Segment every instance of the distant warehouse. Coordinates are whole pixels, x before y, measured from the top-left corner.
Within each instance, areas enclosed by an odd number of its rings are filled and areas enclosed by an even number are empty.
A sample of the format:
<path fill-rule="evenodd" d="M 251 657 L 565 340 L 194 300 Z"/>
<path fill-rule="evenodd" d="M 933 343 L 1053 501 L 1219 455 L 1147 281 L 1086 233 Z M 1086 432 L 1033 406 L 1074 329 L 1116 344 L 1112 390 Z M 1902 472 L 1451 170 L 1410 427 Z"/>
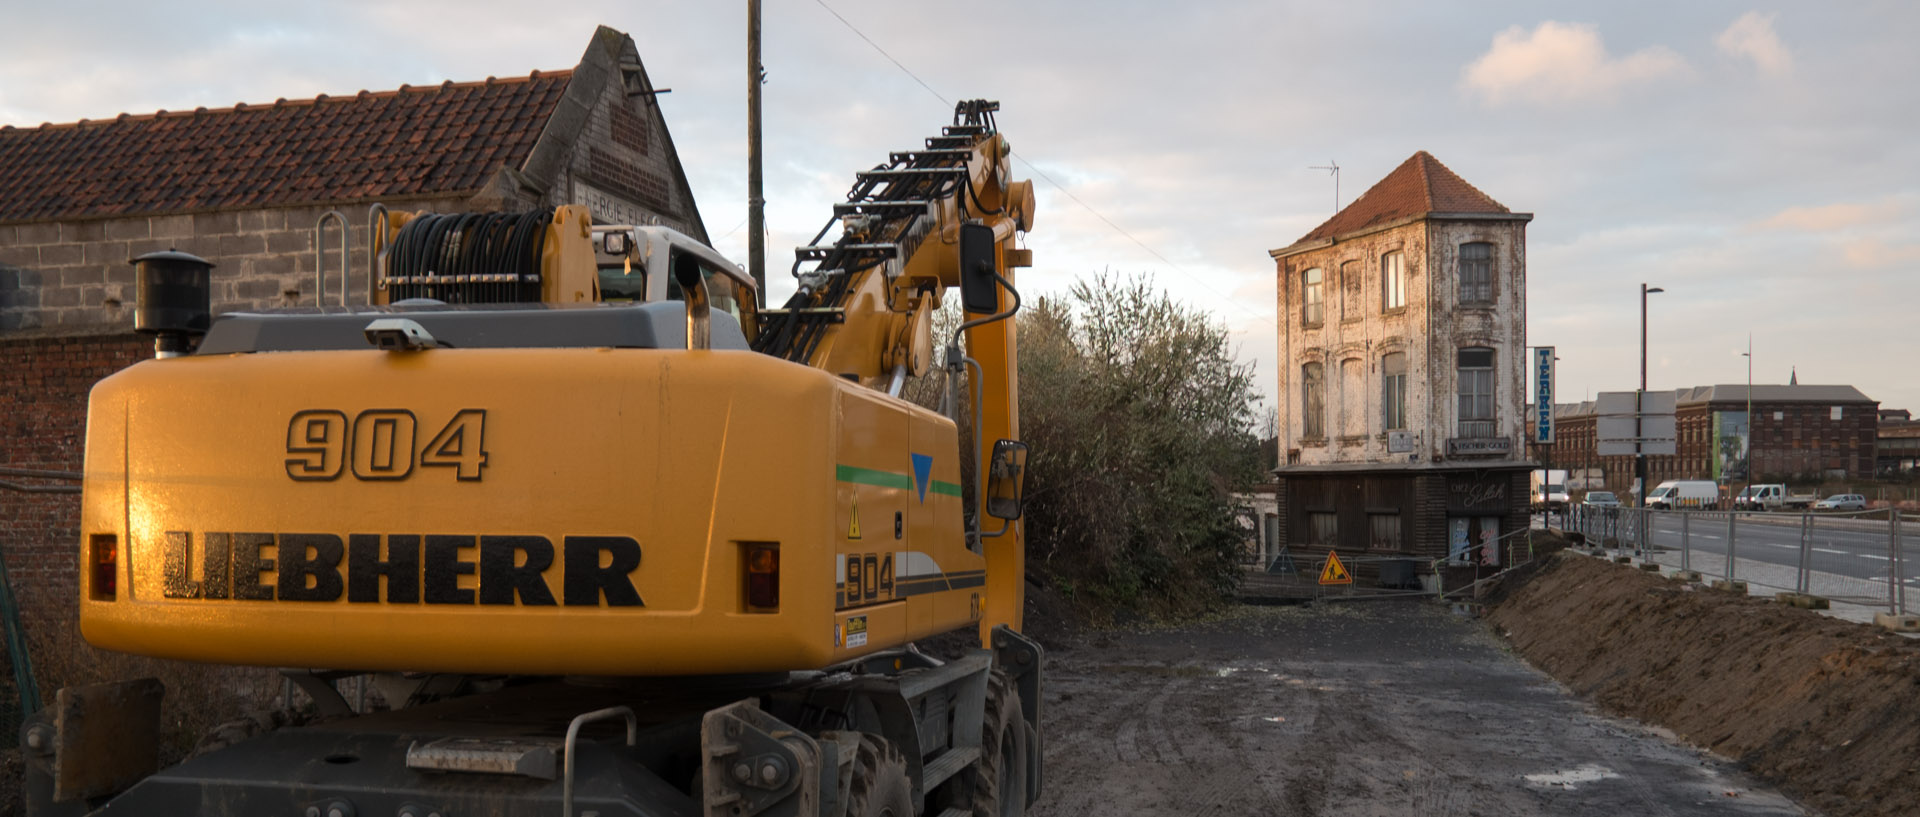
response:
<path fill-rule="evenodd" d="M 1648 456 L 1648 480 L 1653 484 L 1672 479 L 1705 479 L 1726 483 L 1869 479 L 1875 475 L 1879 419 L 1878 403 L 1850 385 L 1747 385 L 1733 384 L 1676 389 L 1676 455 Z M 1631 491 L 1634 471 L 1632 456 L 1598 456 L 1595 449 L 1596 407 L 1590 402 L 1556 405 L 1556 443 L 1534 447 L 1536 457 L 1551 454 L 1551 462 L 1572 472 L 1571 483 L 1581 490 Z"/>

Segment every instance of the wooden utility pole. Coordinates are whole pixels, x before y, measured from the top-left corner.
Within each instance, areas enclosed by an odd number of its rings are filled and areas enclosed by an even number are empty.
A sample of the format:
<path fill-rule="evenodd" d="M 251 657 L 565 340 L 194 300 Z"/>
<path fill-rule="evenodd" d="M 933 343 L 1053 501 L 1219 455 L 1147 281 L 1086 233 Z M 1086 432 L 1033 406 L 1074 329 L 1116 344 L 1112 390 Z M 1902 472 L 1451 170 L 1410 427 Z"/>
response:
<path fill-rule="evenodd" d="M 760 53 L 761 0 L 748 0 L 748 163 L 749 210 L 748 217 L 748 270 L 757 288 L 757 305 L 765 308 L 767 282 L 765 262 L 761 119 L 761 90 L 763 72 Z"/>

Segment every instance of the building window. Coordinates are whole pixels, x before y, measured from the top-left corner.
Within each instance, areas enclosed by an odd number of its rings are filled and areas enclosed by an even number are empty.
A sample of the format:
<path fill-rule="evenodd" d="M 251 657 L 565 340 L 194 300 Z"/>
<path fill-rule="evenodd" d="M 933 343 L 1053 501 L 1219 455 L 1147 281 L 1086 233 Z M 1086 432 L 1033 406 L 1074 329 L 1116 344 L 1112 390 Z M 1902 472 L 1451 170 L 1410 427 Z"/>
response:
<path fill-rule="evenodd" d="M 1394 251 L 1384 255 L 1381 261 L 1383 293 L 1383 310 L 1402 309 L 1406 304 L 1404 258 L 1402 252 Z"/>
<path fill-rule="evenodd" d="M 1312 268 L 1303 272 L 1303 299 L 1302 322 L 1304 326 L 1317 326 L 1323 323 L 1324 313 L 1323 273 L 1320 268 Z"/>
<path fill-rule="evenodd" d="M 1474 242 L 1461 245 L 1459 249 L 1459 302 L 1463 304 L 1489 304 L 1493 303 L 1492 270 L 1492 244 L 1483 242 Z"/>
<path fill-rule="evenodd" d="M 1469 347 L 1458 350 L 1457 367 L 1459 437 L 1495 437 L 1494 386 L 1494 350 L 1486 347 Z"/>
<path fill-rule="evenodd" d="M 1302 368 L 1302 437 L 1317 439 L 1326 436 L 1323 423 L 1324 411 L 1324 378 L 1323 365 L 1317 362 L 1304 364 Z"/>
<path fill-rule="evenodd" d="M 1360 261 L 1349 261 L 1341 264 L 1339 284 L 1342 290 L 1341 316 L 1343 320 L 1353 320 L 1363 317 L 1364 281 Z"/>
<path fill-rule="evenodd" d="M 1368 516 L 1369 524 L 1369 547 L 1375 549 L 1402 550 L 1401 517 L 1399 513 L 1370 512 Z"/>
<path fill-rule="evenodd" d="M 1337 544 L 1337 514 L 1332 512 L 1310 512 L 1308 516 L 1309 532 L 1309 544 L 1333 546 Z"/>
<path fill-rule="evenodd" d="M 1381 364 L 1382 374 L 1383 431 L 1407 430 L 1407 356 L 1403 353 L 1395 352 L 1383 356 Z"/>

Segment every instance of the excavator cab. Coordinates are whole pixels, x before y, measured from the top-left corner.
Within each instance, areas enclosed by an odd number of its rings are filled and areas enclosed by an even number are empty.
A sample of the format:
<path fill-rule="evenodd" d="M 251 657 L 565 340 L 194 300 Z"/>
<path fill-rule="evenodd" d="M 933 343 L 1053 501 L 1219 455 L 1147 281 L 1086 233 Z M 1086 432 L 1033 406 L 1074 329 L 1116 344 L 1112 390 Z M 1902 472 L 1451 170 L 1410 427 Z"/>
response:
<path fill-rule="evenodd" d="M 631 302 L 687 301 L 686 291 L 679 280 L 696 270 L 705 288 L 710 309 L 732 316 L 752 338 L 755 325 L 753 314 L 756 301 L 753 281 L 737 266 L 695 238 L 662 226 L 603 225 L 592 227 L 600 301 L 612 303 Z"/>

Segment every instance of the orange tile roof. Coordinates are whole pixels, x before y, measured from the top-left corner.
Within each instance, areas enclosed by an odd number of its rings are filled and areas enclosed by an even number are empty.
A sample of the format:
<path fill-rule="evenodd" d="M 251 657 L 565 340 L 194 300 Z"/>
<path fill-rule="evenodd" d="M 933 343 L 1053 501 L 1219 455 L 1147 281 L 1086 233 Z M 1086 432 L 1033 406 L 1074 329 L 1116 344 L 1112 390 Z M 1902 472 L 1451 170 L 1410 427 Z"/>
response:
<path fill-rule="evenodd" d="M 1507 213 L 1511 211 L 1461 178 L 1426 151 L 1417 152 L 1350 204 L 1295 243 L 1300 243 L 1343 235 L 1400 219 L 1434 213 Z"/>
<path fill-rule="evenodd" d="M 573 74 L 570 69 L 480 82 L 454 83 L 336 97 L 327 96 L 221 109 L 155 113 L 32 128 L 0 127 L 0 222 L 288 205 L 476 191 L 501 167 L 519 167 L 527 158 Z"/>

